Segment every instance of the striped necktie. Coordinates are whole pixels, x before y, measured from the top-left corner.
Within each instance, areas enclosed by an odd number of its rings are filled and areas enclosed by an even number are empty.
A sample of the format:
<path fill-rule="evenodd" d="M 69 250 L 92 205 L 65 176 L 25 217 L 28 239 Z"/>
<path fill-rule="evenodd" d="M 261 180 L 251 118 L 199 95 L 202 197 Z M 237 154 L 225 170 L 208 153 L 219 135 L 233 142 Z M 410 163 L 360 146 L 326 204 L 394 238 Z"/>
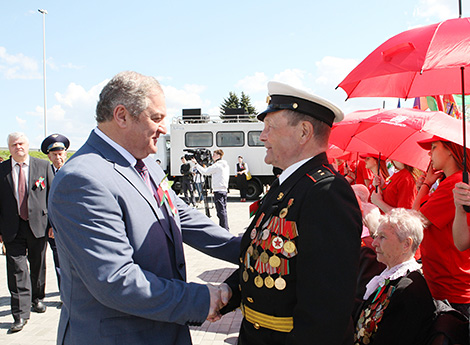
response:
<path fill-rule="evenodd" d="M 19 167 L 18 182 L 18 199 L 20 207 L 19 206 L 20 212 L 20 216 L 24 221 L 28 220 L 28 199 L 26 187 L 26 180 L 25 173 L 23 169 L 23 167 L 24 163 L 16 163 Z"/>

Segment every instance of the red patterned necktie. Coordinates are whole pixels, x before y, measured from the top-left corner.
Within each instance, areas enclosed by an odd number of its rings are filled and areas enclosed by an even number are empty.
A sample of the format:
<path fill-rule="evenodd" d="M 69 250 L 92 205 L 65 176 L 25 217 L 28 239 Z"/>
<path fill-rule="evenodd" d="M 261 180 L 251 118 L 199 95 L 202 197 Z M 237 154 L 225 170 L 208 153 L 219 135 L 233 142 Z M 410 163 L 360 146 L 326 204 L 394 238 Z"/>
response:
<path fill-rule="evenodd" d="M 18 182 L 18 196 L 20 208 L 20 216 L 24 221 L 28 220 L 28 200 L 26 186 L 26 182 L 25 173 L 22 167 L 24 163 L 16 163 L 19 167 Z"/>
<path fill-rule="evenodd" d="M 169 195 L 168 190 L 164 190 L 160 185 L 158 185 L 155 197 L 160 207 L 164 204 L 165 200 L 166 200 L 174 216 L 176 213 L 176 208 L 173 203 Z M 138 159 L 135 165 L 135 168 L 139 173 L 153 194 L 153 190 L 150 180 L 149 174 L 147 168 L 142 160 Z"/>
<path fill-rule="evenodd" d="M 135 165 L 135 168 L 139 173 L 151 191 L 153 190 L 151 184 L 149 175 L 148 170 L 143 161 L 139 159 L 138 159 Z"/>

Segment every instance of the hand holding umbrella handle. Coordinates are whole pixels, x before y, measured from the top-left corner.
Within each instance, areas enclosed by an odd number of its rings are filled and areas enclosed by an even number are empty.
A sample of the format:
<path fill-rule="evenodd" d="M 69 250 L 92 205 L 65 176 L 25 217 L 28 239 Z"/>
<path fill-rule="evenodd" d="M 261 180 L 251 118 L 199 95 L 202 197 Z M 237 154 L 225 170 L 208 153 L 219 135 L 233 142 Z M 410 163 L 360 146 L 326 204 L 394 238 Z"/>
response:
<path fill-rule="evenodd" d="M 463 173 L 462 179 L 463 177 L 463 182 L 467 184 L 468 184 L 469 178 L 468 173 L 469 172 L 465 171 Z M 470 213 L 470 206 L 466 205 L 463 205 L 463 209 L 468 213 Z"/>

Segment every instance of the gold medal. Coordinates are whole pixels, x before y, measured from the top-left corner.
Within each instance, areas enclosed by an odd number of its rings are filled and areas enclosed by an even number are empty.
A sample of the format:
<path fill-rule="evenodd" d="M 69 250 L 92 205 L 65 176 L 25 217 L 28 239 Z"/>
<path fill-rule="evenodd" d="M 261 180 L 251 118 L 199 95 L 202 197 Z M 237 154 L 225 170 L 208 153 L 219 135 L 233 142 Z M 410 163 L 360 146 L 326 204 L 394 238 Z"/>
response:
<path fill-rule="evenodd" d="M 274 287 L 274 280 L 271 276 L 267 276 L 264 280 L 264 283 L 267 288 L 272 289 L 270 288 Z"/>
<path fill-rule="evenodd" d="M 254 249 L 253 252 L 252 256 L 254 260 L 257 260 L 259 257 L 259 253 L 257 249 Z"/>
<path fill-rule="evenodd" d="M 253 246 L 249 246 L 247 250 L 247 252 L 251 257 L 253 254 Z"/>
<path fill-rule="evenodd" d="M 286 282 L 280 275 L 275 281 L 274 283 L 277 290 L 284 290 L 286 286 Z M 255 283 L 256 285 L 256 282 Z"/>
<path fill-rule="evenodd" d="M 283 247 L 286 252 L 290 254 L 294 252 L 296 248 L 295 243 L 291 241 L 290 240 L 285 242 Z"/>
<path fill-rule="evenodd" d="M 263 278 L 259 275 L 255 277 L 254 282 L 257 287 L 260 288 L 262 287 L 264 283 Z"/>
<path fill-rule="evenodd" d="M 267 263 L 269 260 L 269 256 L 265 251 L 261 253 L 260 258 L 260 259 L 262 263 Z"/>
<path fill-rule="evenodd" d="M 273 255 L 273 256 L 269 258 L 269 263 L 272 267 L 276 267 L 275 268 L 280 266 L 281 262 L 280 258 L 275 255 Z"/>
<path fill-rule="evenodd" d="M 247 271 L 245 270 L 242 275 L 244 282 L 247 282 L 249 278 L 249 275 Z"/>
<path fill-rule="evenodd" d="M 279 216 L 279 217 L 283 219 L 284 218 L 287 216 L 288 212 L 288 208 L 284 208 L 280 211 Z"/>

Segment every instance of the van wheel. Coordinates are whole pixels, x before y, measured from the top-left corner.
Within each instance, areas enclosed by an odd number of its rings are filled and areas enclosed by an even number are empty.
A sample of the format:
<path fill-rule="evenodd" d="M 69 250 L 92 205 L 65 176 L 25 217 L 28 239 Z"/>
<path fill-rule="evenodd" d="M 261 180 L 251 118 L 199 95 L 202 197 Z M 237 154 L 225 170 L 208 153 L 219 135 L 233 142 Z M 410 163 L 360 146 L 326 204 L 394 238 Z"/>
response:
<path fill-rule="evenodd" d="M 254 179 L 252 179 L 248 181 L 247 196 L 248 199 L 257 199 L 262 192 L 262 188 L 259 182 Z"/>

